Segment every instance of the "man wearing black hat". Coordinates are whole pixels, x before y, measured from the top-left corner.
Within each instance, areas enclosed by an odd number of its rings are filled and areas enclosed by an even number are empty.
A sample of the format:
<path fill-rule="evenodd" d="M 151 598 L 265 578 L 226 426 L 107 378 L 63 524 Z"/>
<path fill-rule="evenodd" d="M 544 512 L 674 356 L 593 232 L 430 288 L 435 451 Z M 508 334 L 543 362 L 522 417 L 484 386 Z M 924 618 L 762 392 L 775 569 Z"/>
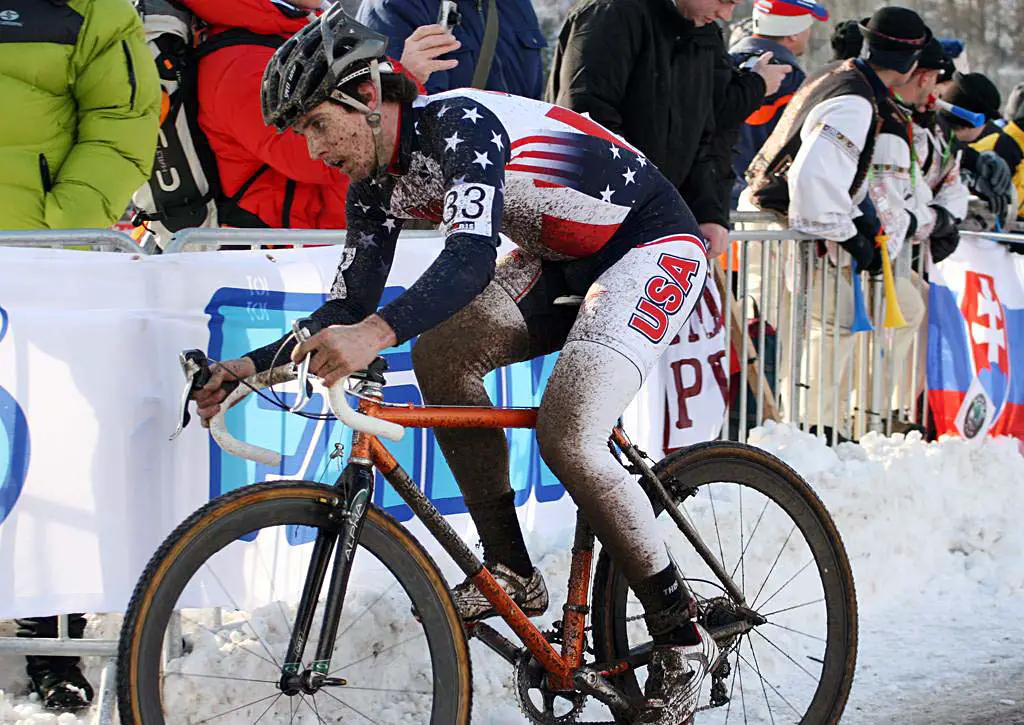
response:
<path fill-rule="evenodd" d="M 906 84 L 932 34 L 913 10 L 890 6 L 876 12 L 859 30 L 866 42 L 861 57 L 830 66 L 807 81 L 787 108 L 779 124 L 752 163 L 747 175 L 749 186 L 745 199 L 758 209 L 775 211 L 792 228 L 828 241 L 833 262 L 840 261 L 834 245 L 841 246 L 852 255 L 861 270 L 878 271 L 882 256 L 875 242 L 876 227 L 863 216 L 858 206 L 870 194 L 883 225 L 901 241 L 910 226 L 909 215 L 891 207 L 883 183 L 867 183 L 881 126 L 886 117 L 898 113 L 890 88 Z M 834 297 L 830 291 L 823 308 L 821 294 L 812 296 L 809 370 L 818 371 L 817 354 L 832 358 L 832 324 L 840 324 L 838 348 L 833 352 L 837 365 L 822 365 L 824 377 L 813 379 L 807 407 L 814 418 L 820 406 L 823 420 L 811 422 L 823 427 L 842 418 L 832 407 L 833 390 L 846 390 L 845 381 L 854 346 L 850 328 L 853 320 L 853 296 L 848 270 L 840 275 L 840 307 L 831 309 Z M 783 360 L 782 371 L 796 367 Z M 909 150 L 904 167 L 909 171 Z M 821 289 L 821 274 L 814 284 Z M 834 366 L 839 378 L 833 381 Z M 783 380 L 782 390 L 790 389 Z"/>
<path fill-rule="evenodd" d="M 981 73 L 954 73 L 952 83 L 942 94 L 943 100 L 974 112 L 984 114 L 988 120 L 982 127 L 974 127 L 962 120 L 944 112 L 938 115 L 947 137 L 961 153 L 961 166 L 968 173 L 970 189 L 986 201 L 991 212 L 1000 227 L 1004 228 L 1008 221 L 1016 218 L 1018 212 L 1014 197 L 1015 175 L 1019 180 L 1018 199 L 1024 191 L 1024 153 L 1014 137 L 995 123 L 1000 117 L 1001 96 L 995 85 Z M 996 225 L 983 221 L 980 225 L 986 229 Z"/>
<path fill-rule="evenodd" d="M 929 242 L 932 259 L 937 262 L 950 255 L 955 249 L 959 241 L 957 226 L 966 216 L 970 192 L 961 178 L 959 156 L 939 127 L 932 107 L 936 86 L 943 74 L 953 74 L 953 65 L 942 44 L 936 39 L 931 39 L 919 59 L 918 66 L 908 82 L 892 90 L 901 108 L 911 117 L 912 156 L 916 169 L 910 173 L 917 174 L 913 184 L 914 204 L 912 211 L 915 220 L 916 232 L 912 235 L 917 242 Z"/>

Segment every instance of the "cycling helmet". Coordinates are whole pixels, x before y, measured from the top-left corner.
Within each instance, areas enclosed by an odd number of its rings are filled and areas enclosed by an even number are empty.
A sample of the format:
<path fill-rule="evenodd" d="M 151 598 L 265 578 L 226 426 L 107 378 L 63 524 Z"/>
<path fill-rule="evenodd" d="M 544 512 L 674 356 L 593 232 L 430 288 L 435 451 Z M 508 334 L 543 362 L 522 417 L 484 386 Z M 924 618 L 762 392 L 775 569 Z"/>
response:
<path fill-rule="evenodd" d="M 395 72 L 385 55 L 388 39 L 349 17 L 338 3 L 297 33 L 277 49 L 264 71 L 261 93 L 261 106 L 264 122 L 283 132 L 294 125 L 299 118 L 326 100 L 332 100 L 351 107 L 365 115 L 373 132 L 379 168 L 384 151 L 379 107 L 375 111 L 340 89 L 347 83 L 365 75 L 375 84 L 378 100 L 381 96 L 381 72 Z"/>

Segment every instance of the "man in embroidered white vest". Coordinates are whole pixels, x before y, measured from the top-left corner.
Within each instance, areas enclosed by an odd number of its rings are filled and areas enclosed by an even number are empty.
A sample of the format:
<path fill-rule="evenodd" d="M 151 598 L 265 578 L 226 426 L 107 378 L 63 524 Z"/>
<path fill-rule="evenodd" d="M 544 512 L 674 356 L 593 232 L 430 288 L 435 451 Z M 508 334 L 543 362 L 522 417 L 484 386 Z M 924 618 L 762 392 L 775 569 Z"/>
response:
<path fill-rule="evenodd" d="M 887 253 L 894 256 L 910 228 L 911 220 L 903 204 L 894 205 L 904 174 L 909 181 L 909 125 L 903 129 L 902 141 L 905 161 L 898 165 L 887 160 L 897 157 L 896 121 L 900 113 L 890 89 L 907 83 L 931 34 L 919 16 L 909 9 L 888 6 L 878 11 L 859 29 L 866 40 L 862 57 L 830 66 L 808 80 L 787 108 L 780 123 L 752 163 L 747 174 L 749 188 L 740 205 L 775 212 L 794 229 L 826 241 L 831 266 L 839 265 L 839 302 L 835 304 L 836 269 L 829 269 L 824 305 L 822 300 L 823 266 L 819 264 L 813 286 L 805 284 L 799 293 L 810 296 L 811 329 L 801 377 L 808 387 L 803 418 L 831 439 L 836 424 L 845 429 L 844 407 L 849 395 L 849 374 L 855 342 L 851 327 L 855 313 L 848 256 L 838 253 L 837 246 L 851 254 L 859 269 L 876 273 L 881 267 L 881 253 L 875 243 L 879 220 L 863 214 L 859 206 L 869 196 L 891 239 Z M 784 345 L 783 376 L 796 370 Z M 791 380 L 780 380 L 782 391 L 790 389 Z M 838 343 L 834 342 L 834 325 L 838 325 Z M 790 416 L 798 415 L 790 400 Z"/>

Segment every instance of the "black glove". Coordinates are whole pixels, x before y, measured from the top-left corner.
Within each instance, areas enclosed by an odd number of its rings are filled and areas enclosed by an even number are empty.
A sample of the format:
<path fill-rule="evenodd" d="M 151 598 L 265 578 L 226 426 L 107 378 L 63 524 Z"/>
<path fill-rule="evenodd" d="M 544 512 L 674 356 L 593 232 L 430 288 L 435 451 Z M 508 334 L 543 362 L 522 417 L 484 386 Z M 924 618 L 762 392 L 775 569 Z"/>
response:
<path fill-rule="evenodd" d="M 929 241 L 933 261 L 937 263 L 948 257 L 956 250 L 960 238 L 957 226 L 958 222 L 946 209 L 940 206 L 932 205 L 932 209 L 936 215 L 936 220 Z"/>
<path fill-rule="evenodd" d="M 853 219 L 853 223 L 856 228 L 858 233 L 868 239 L 875 239 L 881 230 L 881 226 L 880 222 L 876 216 L 870 216 L 863 214 Z"/>
<path fill-rule="evenodd" d="M 1012 198 L 1012 174 L 1006 161 L 993 151 L 986 151 L 979 154 L 974 171 L 974 183 L 971 190 L 986 201 L 990 210 L 1000 223 L 1005 219 L 1006 213 Z"/>
<path fill-rule="evenodd" d="M 873 238 L 869 238 L 859 232 L 853 237 L 839 243 L 853 258 L 857 264 L 858 271 L 866 271 L 870 273 L 876 273 L 882 269 L 881 251 L 875 243 Z"/>

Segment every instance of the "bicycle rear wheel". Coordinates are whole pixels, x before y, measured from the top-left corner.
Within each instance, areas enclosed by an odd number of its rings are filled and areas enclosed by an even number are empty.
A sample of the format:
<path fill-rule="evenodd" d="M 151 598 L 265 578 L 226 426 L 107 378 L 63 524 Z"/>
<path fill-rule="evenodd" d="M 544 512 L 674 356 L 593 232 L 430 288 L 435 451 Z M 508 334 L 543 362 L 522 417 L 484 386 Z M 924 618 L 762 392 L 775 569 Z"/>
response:
<path fill-rule="evenodd" d="M 330 665 L 322 664 L 328 683 L 315 690 L 288 694 L 279 684 L 288 667 L 314 672 L 318 663 L 283 663 L 317 531 L 338 532 L 340 499 L 334 489 L 309 482 L 284 481 L 245 487 L 210 502 L 181 524 L 157 550 L 137 585 L 121 631 L 118 661 L 118 702 L 122 722 L 149 725 L 188 723 L 304 723 L 345 722 L 468 725 L 472 690 L 469 652 L 462 624 L 444 580 L 431 558 L 405 528 L 372 506 L 364 519 Z M 310 659 L 321 629 L 327 586 L 323 585 L 303 658 Z"/>
<path fill-rule="evenodd" d="M 717 706 L 705 690 L 694 724 L 803 722 L 807 725 L 830 725 L 839 722 L 852 685 L 857 651 L 857 608 L 852 572 L 838 530 L 818 496 L 794 470 L 761 449 L 730 442 L 715 442 L 684 449 L 663 459 L 652 468 L 678 507 L 743 594 L 746 612 L 659 504 L 655 503 L 660 535 L 698 602 L 701 621 L 713 633 L 742 622 L 748 631 L 717 638 L 725 659 L 718 672 L 719 688 Z M 595 645 L 599 661 L 614 661 L 645 650 L 650 644 L 639 604 L 618 567 L 602 551 L 595 573 L 593 592 Z M 631 697 L 640 700 L 647 670 L 643 667 L 624 672 L 615 682 Z"/>

